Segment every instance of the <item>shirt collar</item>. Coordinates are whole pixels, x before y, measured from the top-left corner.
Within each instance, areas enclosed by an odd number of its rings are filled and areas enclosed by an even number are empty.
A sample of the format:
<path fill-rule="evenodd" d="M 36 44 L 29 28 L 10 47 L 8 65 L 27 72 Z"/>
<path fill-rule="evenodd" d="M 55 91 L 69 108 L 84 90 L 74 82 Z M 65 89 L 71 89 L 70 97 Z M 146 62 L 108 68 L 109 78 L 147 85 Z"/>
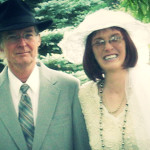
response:
<path fill-rule="evenodd" d="M 34 69 L 26 82 L 26 84 L 28 84 L 33 92 L 36 92 L 39 86 L 39 67 L 38 69 L 37 64 Z"/>
<path fill-rule="evenodd" d="M 31 74 L 27 80 L 26 83 L 27 84 L 29 85 L 31 90 L 34 92 L 36 92 L 39 86 L 39 68 L 36 66 L 35 66 Z M 18 95 L 18 91 L 19 91 L 21 86 L 23 83 L 13 74 L 9 68 L 8 69 L 8 75 L 10 83 L 10 87 L 11 85 L 12 89 L 16 89 L 14 91 L 14 94 Z"/>
<path fill-rule="evenodd" d="M 22 82 L 13 74 L 9 68 L 8 69 L 8 75 L 11 89 L 13 89 L 13 94 L 17 96 L 18 96 L 20 88 L 20 87 L 22 84 Z"/>

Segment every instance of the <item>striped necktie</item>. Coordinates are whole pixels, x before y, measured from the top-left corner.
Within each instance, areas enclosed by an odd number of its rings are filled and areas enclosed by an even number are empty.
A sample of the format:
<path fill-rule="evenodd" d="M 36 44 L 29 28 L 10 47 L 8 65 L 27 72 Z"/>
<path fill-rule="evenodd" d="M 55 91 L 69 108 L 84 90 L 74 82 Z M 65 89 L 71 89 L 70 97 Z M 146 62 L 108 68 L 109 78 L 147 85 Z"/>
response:
<path fill-rule="evenodd" d="M 32 150 L 32 146 L 34 135 L 34 125 L 33 114 L 31 100 L 27 93 L 27 91 L 29 88 L 30 87 L 26 84 L 23 84 L 20 88 L 20 90 L 22 94 L 21 99 L 19 105 L 19 114 L 18 118 L 24 135 L 27 145 L 29 150 Z"/>

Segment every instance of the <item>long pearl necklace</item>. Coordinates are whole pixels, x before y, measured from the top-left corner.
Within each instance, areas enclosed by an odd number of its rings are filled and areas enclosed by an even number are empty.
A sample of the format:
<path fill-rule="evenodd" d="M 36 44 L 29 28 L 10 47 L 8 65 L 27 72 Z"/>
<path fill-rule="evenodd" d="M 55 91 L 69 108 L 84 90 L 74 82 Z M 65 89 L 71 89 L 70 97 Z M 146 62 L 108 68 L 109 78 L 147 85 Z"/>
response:
<path fill-rule="evenodd" d="M 102 80 L 98 83 L 100 98 L 100 123 L 99 121 L 100 127 L 100 131 L 101 145 L 102 150 L 106 149 L 105 148 L 105 143 L 103 135 L 103 114 L 104 116 L 103 109 L 103 92 L 104 84 L 104 80 Z M 126 104 L 125 108 L 125 112 L 122 128 L 122 138 L 121 149 L 124 150 L 125 150 L 125 132 L 126 128 L 127 116 L 128 108 L 128 104 Z"/>

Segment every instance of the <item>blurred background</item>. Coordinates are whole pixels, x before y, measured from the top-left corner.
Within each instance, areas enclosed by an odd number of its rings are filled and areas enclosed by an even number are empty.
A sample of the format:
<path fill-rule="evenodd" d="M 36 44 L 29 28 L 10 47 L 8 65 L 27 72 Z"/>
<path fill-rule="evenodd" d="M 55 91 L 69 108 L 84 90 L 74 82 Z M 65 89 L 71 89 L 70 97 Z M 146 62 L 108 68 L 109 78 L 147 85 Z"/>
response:
<path fill-rule="evenodd" d="M 42 20 L 52 19 L 53 20 L 53 24 L 50 28 L 46 30 L 41 33 L 42 39 L 42 43 L 39 49 L 39 54 L 38 58 L 47 66 L 50 68 L 61 71 L 71 74 L 76 77 L 81 81 L 81 84 L 87 81 L 88 80 L 86 76 L 83 71 L 82 64 L 81 65 L 77 65 L 67 61 L 63 56 L 61 49 L 57 46 L 57 45 L 63 37 L 64 32 L 78 26 L 79 23 L 82 22 L 86 15 L 95 12 L 95 11 L 103 8 L 110 9 L 114 9 L 121 10 L 127 12 L 133 16 L 137 19 L 143 22 L 148 23 L 150 22 L 150 0 L 94 0 L 31 0 L 23 0 L 27 3 L 35 10 L 37 19 Z M 150 57 L 149 51 L 148 51 L 143 55 L 143 59 L 148 59 L 148 61 Z M 1 72 L 5 65 L 5 64 L 2 59 L 1 61 L 0 59 L 0 72 Z M 0 3 L 4 2 L 6 0 L 0 0 Z"/>

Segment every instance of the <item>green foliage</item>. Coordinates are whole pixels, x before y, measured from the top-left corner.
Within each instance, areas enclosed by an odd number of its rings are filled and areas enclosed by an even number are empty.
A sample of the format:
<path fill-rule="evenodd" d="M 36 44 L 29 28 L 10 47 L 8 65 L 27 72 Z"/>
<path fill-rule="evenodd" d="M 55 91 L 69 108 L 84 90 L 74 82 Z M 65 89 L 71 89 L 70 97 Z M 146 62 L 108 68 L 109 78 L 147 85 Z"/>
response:
<path fill-rule="evenodd" d="M 0 3 L 4 2 L 6 0 L 0 0 Z"/>
<path fill-rule="evenodd" d="M 57 54 L 62 54 L 62 53 L 61 49 L 57 46 L 57 43 L 63 38 L 63 34 L 59 33 L 53 33 L 49 32 L 51 33 L 48 32 L 46 35 L 42 36 L 42 43 L 39 49 L 39 53 L 42 55 L 46 56 L 48 52 L 51 56 L 52 53 Z"/>
<path fill-rule="evenodd" d="M 81 83 L 82 84 L 86 82 L 87 80 L 88 82 L 88 79 L 83 70 L 83 69 L 82 65 L 76 65 L 67 61 L 67 59 L 66 61 L 62 55 L 60 55 L 54 54 L 50 56 L 48 53 L 47 56 L 45 56 L 39 55 L 39 59 L 48 67 L 52 69 L 65 72 L 74 76 L 79 79 L 80 79 Z"/>
<path fill-rule="evenodd" d="M 4 69 L 5 65 L 3 61 L 3 60 L 0 59 L 0 72 Z"/>
<path fill-rule="evenodd" d="M 110 9 L 117 9 L 118 8 L 120 4 L 120 0 L 107 0 L 105 1 L 107 5 L 108 5 Z"/>
<path fill-rule="evenodd" d="M 76 65 L 67 61 L 67 59 L 66 61 L 62 55 L 55 54 L 51 55 L 47 54 L 47 56 L 45 56 L 39 55 L 39 57 L 43 62 L 45 64 L 50 68 L 57 70 L 62 70 L 68 73 L 76 72 L 83 69 L 82 66 L 83 65 Z"/>
<path fill-rule="evenodd" d="M 65 0 L 59 1 L 54 0 L 50 1 L 39 3 L 37 7 L 35 8 L 37 19 L 42 20 L 52 19 L 53 20 L 53 24 L 52 29 L 65 28 L 63 27 L 70 26 L 76 26 L 84 19 L 85 15 L 89 13 L 97 10 L 101 8 L 107 7 L 106 3 L 104 1 L 98 0 L 86 0 L 75 1 Z"/>
<path fill-rule="evenodd" d="M 126 11 L 130 11 L 131 14 L 132 12 L 132 16 L 133 15 L 138 19 L 144 22 L 150 22 L 150 0 L 126 0 L 122 1 L 122 2 L 120 6 L 120 8 L 124 7 Z"/>

